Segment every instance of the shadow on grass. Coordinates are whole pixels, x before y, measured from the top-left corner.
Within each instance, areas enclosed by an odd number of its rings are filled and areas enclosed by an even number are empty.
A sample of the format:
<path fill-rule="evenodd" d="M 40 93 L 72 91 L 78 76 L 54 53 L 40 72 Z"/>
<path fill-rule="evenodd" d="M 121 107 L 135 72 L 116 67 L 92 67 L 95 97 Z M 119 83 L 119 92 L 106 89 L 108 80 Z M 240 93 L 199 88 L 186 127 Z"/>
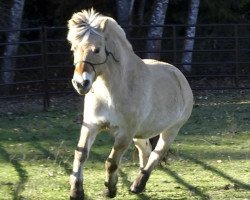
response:
<path fill-rule="evenodd" d="M 55 160 L 55 161 L 58 165 L 63 167 L 66 173 L 69 175 L 72 173 L 72 169 L 69 163 L 66 162 L 62 159 L 57 157 L 51 152 L 47 149 L 43 147 L 40 143 L 34 142 L 33 141 L 32 146 L 42 152 L 46 157 L 51 157 L 49 158 Z M 93 200 L 92 198 L 85 194 L 84 197 L 84 199 L 89 200 Z"/>
<path fill-rule="evenodd" d="M 183 154 L 180 154 L 183 158 L 191 161 L 192 162 L 201 166 L 206 170 L 208 170 L 216 174 L 221 177 L 230 181 L 230 182 L 234 183 L 235 187 L 235 189 L 240 188 L 247 190 L 250 190 L 250 185 L 242 182 L 230 176 L 225 173 L 206 163 L 193 157 L 182 153 Z"/>
<path fill-rule="evenodd" d="M 67 174 L 70 175 L 72 173 L 72 169 L 70 164 L 63 159 L 58 156 L 56 156 L 51 152 L 40 144 L 41 143 L 36 142 L 32 142 L 31 145 L 35 148 L 41 152 L 47 157 L 48 157 L 53 160 L 60 166 L 62 166 Z"/>
<path fill-rule="evenodd" d="M 164 166 L 165 167 L 161 167 L 161 170 L 165 172 L 169 175 L 173 177 L 177 182 L 185 187 L 190 191 L 197 196 L 201 197 L 201 199 L 208 200 L 210 199 L 209 195 L 203 193 L 201 190 L 187 182 L 183 179 L 175 172 L 169 169 L 168 167 Z"/>
<path fill-rule="evenodd" d="M 126 173 L 125 173 L 120 169 L 119 168 L 119 173 L 123 183 L 125 184 L 128 190 L 129 191 L 130 187 L 132 184 L 129 180 L 128 182 L 128 177 Z M 134 194 L 136 193 L 129 192 L 130 194 L 131 195 L 135 195 L 140 199 L 144 200 L 148 200 L 152 198 L 150 197 L 144 193 L 138 194 Z"/>
<path fill-rule="evenodd" d="M 234 184 L 234 188 L 236 189 L 240 189 L 250 190 L 250 185 L 240 181 L 215 168 L 216 167 L 211 166 L 204 162 L 193 157 L 182 153 L 182 154 L 179 155 L 183 157 L 183 158 L 192 162 L 199 165 L 205 169 L 203 170 L 208 170 L 214 173 L 223 178 L 228 180 Z M 177 182 L 185 187 L 196 195 L 202 198 L 203 199 L 210 199 L 209 195 L 203 193 L 201 190 L 194 186 L 189 183 L 180 177 L 176 172 L 172 171 L 169 167 L 165 166 L 161 166 L 161 168 L 160 169 L 165 172 L 169 175 L 173 177 Z"/>
<path fill-rule="evenodd" d="M 24 186 L 28 179 L 28 175 L 27 171 L 23 168 L 22 164 L 21 164 L 16 160 L 12 159 L 11 161 L 10 156 L 10 155 L 1 144 L 0 147 L 0 155 L 6 162 L 10 162 L 15 169 L 18 174 L 19 178 L 19 182 L 17 184 L 16 188 L 13 189 L 13 200 L 17 200 L 22 199 L 22 196 L 19 194 L 24 190 Z"/>

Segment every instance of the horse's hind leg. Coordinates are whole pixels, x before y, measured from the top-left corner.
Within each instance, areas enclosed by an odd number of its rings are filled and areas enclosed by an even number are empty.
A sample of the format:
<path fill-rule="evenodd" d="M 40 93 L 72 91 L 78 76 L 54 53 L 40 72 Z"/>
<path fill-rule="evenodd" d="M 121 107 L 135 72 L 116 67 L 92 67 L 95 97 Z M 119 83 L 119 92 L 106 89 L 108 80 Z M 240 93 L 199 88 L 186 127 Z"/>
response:
<path fill-rule="evenodd" d="M 139 155 L 140 167 L 142 170 L 145 167 L 148 161 L 148 159 L 152 150 L 152 147 L 150 143 L 149 139 L 133 139 L 134 142 L 136 147 L 138 150 Z"/>
<path fill-rule="evenodd" d="M 177 129 L 173 129 L 169 130 L 165 133 L 160 134 L 160 135 L 159 139 L 155 148 L 151 153 L 149 157 L 148 161 L 145 167 L 142 169 L 134 182 L 131 187 L 130 190 L 135 193 L 139 193 L 143 191 L 145 188 L 147 182 L 151 173 L 154 168 L 158 163 L 163 155 L 165 151 L 167 151 L 177 135 L 179 130 L 179 128 Z"/>

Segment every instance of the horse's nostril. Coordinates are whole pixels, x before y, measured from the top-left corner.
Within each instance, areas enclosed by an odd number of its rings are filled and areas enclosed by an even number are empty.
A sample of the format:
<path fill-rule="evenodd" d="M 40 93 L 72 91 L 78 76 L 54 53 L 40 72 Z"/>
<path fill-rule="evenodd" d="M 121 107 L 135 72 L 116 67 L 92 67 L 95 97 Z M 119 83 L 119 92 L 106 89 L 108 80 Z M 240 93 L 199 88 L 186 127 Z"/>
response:
<path fill-rule="evenodd" d="M 90 82 L 89 80 L 84 80 L 83 85 L 84 88 L 87 88 L 89 86 Z"/>
<path fill-rule="evenodd" d="M 79 88 L 83 87 L 82 86 L 80 83 L 76 82 L 75 82 L 77 87 Z"/>

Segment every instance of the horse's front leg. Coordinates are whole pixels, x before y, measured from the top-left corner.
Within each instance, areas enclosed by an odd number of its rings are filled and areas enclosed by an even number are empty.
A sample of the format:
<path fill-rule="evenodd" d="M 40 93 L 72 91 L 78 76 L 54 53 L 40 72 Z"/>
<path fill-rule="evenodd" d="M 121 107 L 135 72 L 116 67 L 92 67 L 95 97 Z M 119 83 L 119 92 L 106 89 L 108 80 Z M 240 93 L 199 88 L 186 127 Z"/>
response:
<path fill-rule="evenodd" d="M 78 145 L 75 151 L 73 166 L 73 172 L 71 176 L 70 174 L 70 187 L 71 185 L 70 194 L 70 199 L 73 200 L 82 200 L 84 199 L 83 180 L 83 165 L 86 160 L 88 157 L 89 152 L 90 148 L 92 145 L 96 136 L 96 131 L 93 127 L 91 128 L 87 126 L 83 125 L 81 129 L 80 139 L 79 140 Z"/>
<path fill-rule="evenodd" d="M 125 134 L 119 134 L 115 139 L 114 145 L 108 158 L 105 163 L 106 174 L 105 181 L 104 186 L 105 184 L 104 195 L 104 196 L 112 198 L 114 198 L 116 195 L 117 190 L 116 185 L 118 181 L 118 177 L 117 172 L 118 174 L 118 168 L 123 155 L 129 146 L 132 140 L 132 138 L 130 138 Z"/>

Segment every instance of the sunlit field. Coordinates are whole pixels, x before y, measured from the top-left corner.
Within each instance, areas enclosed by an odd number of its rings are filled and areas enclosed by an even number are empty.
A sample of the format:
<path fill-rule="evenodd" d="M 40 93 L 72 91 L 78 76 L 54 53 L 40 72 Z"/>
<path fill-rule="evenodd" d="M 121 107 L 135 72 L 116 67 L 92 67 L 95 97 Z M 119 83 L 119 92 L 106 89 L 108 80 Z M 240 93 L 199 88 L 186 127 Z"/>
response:
<path fill-rule="evenodd" d="M 162 162 L 153 172 L 149 180 L 144 193 L 137 195 L 130 193 L 129 189 L 139 170 L 136 148 L 132 146 L 126 154 L 119 170 L 119 178 L 117 200 L 153 199 L 157 200 L 180 199 L 211 199 L 215 200 L 222 199 L 250 199 L 250 96 L 249 92 L 245 92 L 223 93 L 204 93 L 196 94 L 195 106 L 191 118 L 181 131 L 167 155 L 166 161 Z M 41 103 L 37 100 L 21 103 L 17 100 L 9 102 L 2 101 L 0 107 L 0 200 L 7 200 L 12 199 L 19 200 L 53 200 L 68 199 L 69 191 L 68 177 L 71 172 L 74 150 L 78 141 L 80 126 L 78 117 L 81 112 L 81 101 L 79 97 L 71 96 L 53 98 L 50 109 L 46 112 L 42 110 Z M 102 195 L 104 184 L 104 162 L 108 155 L 112 145 L 112 139 L 108 133 L 101 133 L 96 140 L 84 169 L 84 187 L 87 199 L 105 199 Z"/>

